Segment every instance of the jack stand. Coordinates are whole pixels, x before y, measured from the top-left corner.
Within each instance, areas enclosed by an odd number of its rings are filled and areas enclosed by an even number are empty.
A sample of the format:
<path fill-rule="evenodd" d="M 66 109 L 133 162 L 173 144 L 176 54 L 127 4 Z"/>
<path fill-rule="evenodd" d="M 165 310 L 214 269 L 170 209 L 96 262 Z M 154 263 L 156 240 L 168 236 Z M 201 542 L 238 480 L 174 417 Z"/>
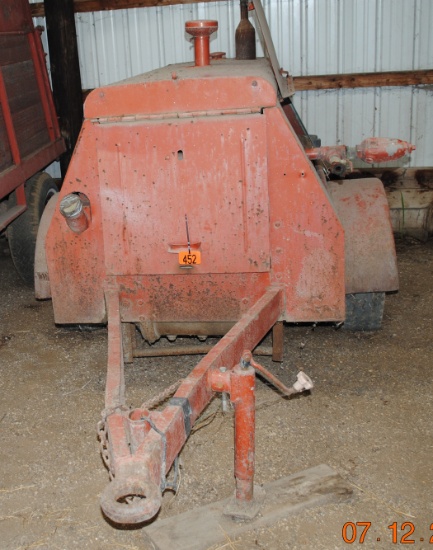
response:
<path fill-rule="evenodd" d="M 230 394 L 230 399 L 233 405 L 235 414 L 234 420 L 235 428 L 235 494 L 226 508 L 225 514 L 238 520 L 252 520 L 258 513 L 264 498 L 264 493 L 260 490 L 260 498 L 254 492 L 255 427 L 255 370 L 251 365 L 252 355 L 247 349 L 243 354 L 239 364 L 230 371 L 225 369 L 213 370 L 210 375 L 210 383 L 213 391 L 222 391 Z"/>
<path fill-rule="evenodd" d="M 224 368 L 212 369 L 209 376 L 209 381 L 212 391 L 225 392 L 229 394 L 235 413 L 234 421 L 235 427 L 235 493 L 233 497 L 174 517 L 156 522 L 145 529 L 145 535 L 156 550 L 205 550 L 224 539 L 225 534 L 231 537 L 236 537 L 249 530 L 270 525 L 297 512 L 305 507 L 321 505 L 331 500 L 339 500 L 352 494 L 352 490 L 334 470 L 324 465 L 269 483 L 262 487 L 254 485 L 255 431 L 255 368 L 278 385 L 287 396 L 313 387 L 311 381 L 304 373 L 299 373 L 297 383 L 291 388 L 287 388 L 260 365 L 255 362 L 250 351 L 245 350 L 238 365 L 230 370 Z"/>

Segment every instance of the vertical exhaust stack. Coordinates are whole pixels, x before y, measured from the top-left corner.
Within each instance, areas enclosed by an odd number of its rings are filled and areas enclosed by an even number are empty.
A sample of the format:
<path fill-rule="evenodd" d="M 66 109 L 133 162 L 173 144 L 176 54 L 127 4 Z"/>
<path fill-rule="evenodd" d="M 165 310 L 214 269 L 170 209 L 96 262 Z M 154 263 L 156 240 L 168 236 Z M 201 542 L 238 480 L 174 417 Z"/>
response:
<path fill-rule="evenodd" d="M 194 21 L 187 21 L 185 24 L 185 30 L 188 34 L 192 35 L 194 39 L 195 61 L 195 66 L 197 67 L 210 65 L 210 35 L 218 30 L 218 22 L 214 20 L 196 20 Z"/>
<path fill-rule="evenodd" d="M 240 0 L 240 5 L 241 19 L 235 33 L 235 38 L 236 60 L 251 60 L 256 59 L 256 49 L 255 30 L 248 17 L 248 0 Z"/>

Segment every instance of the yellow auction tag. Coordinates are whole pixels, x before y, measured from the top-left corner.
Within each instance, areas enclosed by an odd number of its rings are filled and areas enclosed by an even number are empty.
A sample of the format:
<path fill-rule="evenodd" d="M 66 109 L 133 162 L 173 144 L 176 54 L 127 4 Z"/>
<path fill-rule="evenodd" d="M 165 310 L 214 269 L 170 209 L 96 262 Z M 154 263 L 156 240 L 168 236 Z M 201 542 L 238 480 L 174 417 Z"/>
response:
<path fill-rule="evenodd" d="M 178 253 L 178 261 L 180 266 L 192 266 L 201 264 L 201 252 L 194 250 L 189 251 L 187 250 L 183 250 Z"/>

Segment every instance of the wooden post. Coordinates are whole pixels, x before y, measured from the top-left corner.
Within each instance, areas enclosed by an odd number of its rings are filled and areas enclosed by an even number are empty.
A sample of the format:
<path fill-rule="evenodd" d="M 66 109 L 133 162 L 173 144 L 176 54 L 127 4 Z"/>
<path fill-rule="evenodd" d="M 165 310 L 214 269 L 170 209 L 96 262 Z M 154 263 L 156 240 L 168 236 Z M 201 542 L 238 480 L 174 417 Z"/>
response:
<path fill-rule="evenodd" d="M 60 160 L 62 176 L 64 177 L 68 166 L 82 125 L 83 117 L 82 93 L 74 13 L 74 0 L 45 0 L 45 12 L 49 49 L 54 100 L 59 120 L 61 132 L 66 142 L 67 150 Z"/>

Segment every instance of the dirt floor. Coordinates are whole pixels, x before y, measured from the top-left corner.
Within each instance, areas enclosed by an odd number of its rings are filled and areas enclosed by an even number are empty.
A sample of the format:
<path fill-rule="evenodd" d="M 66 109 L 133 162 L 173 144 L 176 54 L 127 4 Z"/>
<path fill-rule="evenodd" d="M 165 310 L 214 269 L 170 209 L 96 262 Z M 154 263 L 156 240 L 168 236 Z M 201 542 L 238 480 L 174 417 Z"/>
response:
<path fill-rule="evenodd" d="M 295 549 L 392 548 L 413 539 L 412 548 L 433 548 L 432 482 L 433 478 L 432 378 L 433 354 L 433 241 L 424 244 L 406 240 L 397 243 L 401 284 L 401 292 L 387 297 L 383 329 L 375 333 L 350 333 L 330 327 L 285 327 L 285 361 L 281 366 L 266 359 L 261 360 L 288 384 L 293 382 L 300 367 L 316 382 L 313 392 L 288 401 L 259 380 L 257 384 L 257 426 L 256 481 L 261 484 L 325 462 L 336 470 L 353 486 L 354 496 L 348 501 L 308 509 L 267 529 L 253 529 L 240 539 L 225 540 L 218 548 L 241 550 L 260 548 L 272 550 Z M 140 529 L 115 529 L 100 513 L 99 496 L 109 478 L 99 456 L 96 425 L 103 407 L 107 340 L 107 330 L 88 331 L 54 326 L 51 302 L 35 302 L 31 291 L 21 283 L 13 267 L 4 238 L 0 242 L 0 549 L 149 549 Z M 218 397 L 204 413 L 205 421 L 198 425 L 182 452 L 181 484 L 177 495 L 166 492 L 160 517 L 172 516 L 231 495 L 233 488 L 233 424 L 231 414 L 222 415 Z M 128 402 L 136 406 L 190 371 L 198 360 L 193 357 L 138 360 L 127 370 Z M 356 541 L 351 544 L 343 542 L 342 529 L 346 522 L 372 522 L 363 543 L 359 543 L 363 526 L 358 526 Z M 415 530 L 406 540 L 402 539 L 413 524 Z M 398 544 L 392 544 L 394 521 Z M 353 536 L 349 526 L 345 535 Z"/>

